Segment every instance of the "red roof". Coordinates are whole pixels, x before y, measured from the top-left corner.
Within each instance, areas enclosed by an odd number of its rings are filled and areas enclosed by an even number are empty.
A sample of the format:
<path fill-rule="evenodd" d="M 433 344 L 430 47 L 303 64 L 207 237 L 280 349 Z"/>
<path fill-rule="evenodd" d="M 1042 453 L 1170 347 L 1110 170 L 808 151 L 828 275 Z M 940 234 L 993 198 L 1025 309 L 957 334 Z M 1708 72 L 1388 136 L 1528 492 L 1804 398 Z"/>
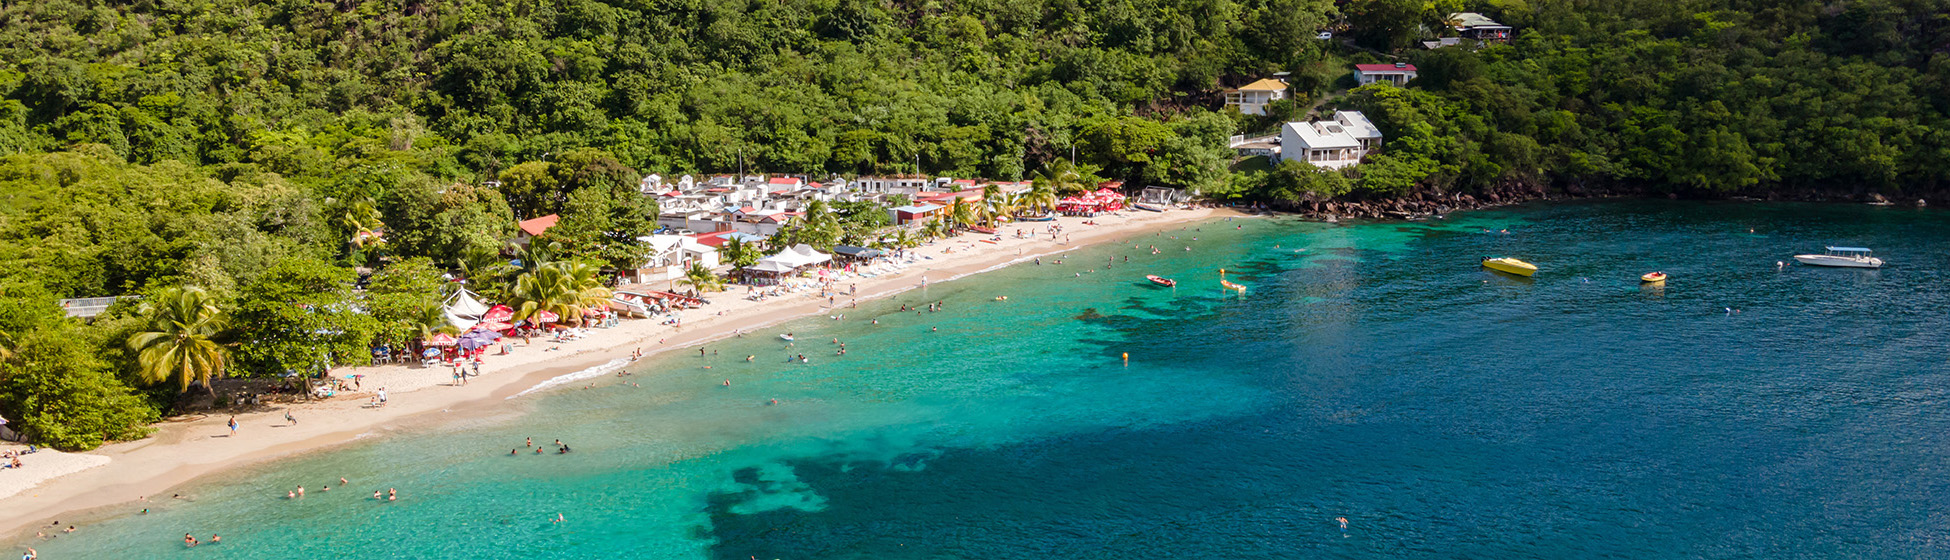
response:
<path fill-rule="evenodd" d="M 695 234 L 692 236 L 698 243 L 712 247 L 721 247 L 727 240 L 726 236 L 734 231 L 721 231 Z"/>
<path fill-rule="evenodd" d="M 779 185 L 786 184 L 796 184 L 800 181 L 796 178 L 786 177 L 776 177 L 768 180 L 769 184 Z"/>
<path fill-rule="evenodd" d="M 559 219 L 559 215 L 553 214 L 519 222 L 518 228 L 532 236 L 539 235 L 557 223 Z"/>
<path fill-rule="evenodd" d="M 1417 70 L 1414 65 L 1406 65 L 1399 67 L 1392 64 L 1357 64 L 1356 69 L 1365 73 L 1390 72 L 1413 72 Z"/>

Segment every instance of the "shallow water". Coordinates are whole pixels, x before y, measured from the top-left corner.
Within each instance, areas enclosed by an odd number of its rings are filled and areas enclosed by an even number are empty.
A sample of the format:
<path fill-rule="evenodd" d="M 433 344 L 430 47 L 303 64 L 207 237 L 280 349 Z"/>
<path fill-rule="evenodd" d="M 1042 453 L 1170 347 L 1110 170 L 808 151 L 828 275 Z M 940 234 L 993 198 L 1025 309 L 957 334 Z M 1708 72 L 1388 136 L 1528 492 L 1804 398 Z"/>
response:
<path fill-rule="evenodd" d="M 604 376 L 534 397 L 533 412 L 396 435 L 221 476 L 189 488 L 194 503 L 165 503 L 37 545 L 45 558 L 1217 558 L 1328 557 L 1915 558 L 1950 554 L 1945 400 L 1950 222 L 1942 212 L 1848 206 L 1630 202 L 1529 206 L 1459 214 L 1438 222 L 1335 225 L 1280 219 L 1238 219 L 1131 241 L 1163 252 L 1109 245 L 948 283 L 750 336 L 639 363 L 629 377 Z M 1774 265 L 1825 244 L 1867 245 L 1892 264 L 1879 272 Z M 1518 256 L 1542 267 L 1533 280 L 1478 269 L 1482 255 Z M 507 456 L 526 437 L 569 442 L 573 454 Z M 1242 298 L 1216 289 L 1221 266 L 1251 288 Z M 224 534 L 224 544 L 183 549 L 182 533 Z M 1637 275 L 1657 269 L 1673 275 L 1665 289 L 1640 288 Z M 1147 285 L 1147 272 L 1179 279 L 1176 290 Z M 940 313 L 897 311 L 932 300 L 947 303 Z M 373 489 L 400 488 L 399 502 L 372 501 Z M 299 483 L 313 491 L 301 501 L 282 498 Z M 316 492 L 345 475 L 352 487 Z"/>

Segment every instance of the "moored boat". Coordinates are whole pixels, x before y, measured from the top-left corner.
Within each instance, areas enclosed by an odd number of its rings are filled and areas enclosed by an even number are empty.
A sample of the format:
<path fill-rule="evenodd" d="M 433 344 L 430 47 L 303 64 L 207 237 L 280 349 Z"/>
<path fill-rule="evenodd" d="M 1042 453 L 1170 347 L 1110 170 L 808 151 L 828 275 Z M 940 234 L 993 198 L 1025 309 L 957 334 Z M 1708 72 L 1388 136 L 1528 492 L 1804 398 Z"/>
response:
<path fill-rule="evenodd" d="M 1663 284 L 1667 279 L 1667 274 L 1662 272 L 1650 272 L 1641 276 L 1642 283 L 1653 284 Z"/>
<path fill-rule="evenodd" d="M 1536 266 L 1521 260 L 1507 257 L 1487 258 L 1482 259 L 1482 266 L 1496 271 L 1527 277 L 1534 275 L 1538 270 Z"/>
<path fill-rule="evenodd" d="M 1043 215 L 1039 216 L 1016 216 L 1014 219 L 1019 222 L 1046 222 L 1053 221 L 1057 218 L 1053 215 Z"/>
<path fill-rule="evenodd" d="M 779 335 L 779 338 L 785 341 L 796 341 L 793 335 L 789 333 Z"/>
<path fill-rule="evenodd" d="M 1165 287 L 1176 287 L 1176 281 L 1171 279 L 1165 278 L 1155 275 L 1146 275 L 1145 278 L 1154 284 Z"/>
<path fill-rule="evenodd" d="M 1155 212 L 1164 212 L 1166 209 L 1162 206 L 1146 203 L 1134 203 L 1132 206 L 1140 210 Z"/>
<path fill-rule="evenodd" d="M 1885 263 L 1881 259 L 1871 256 L 1871 250 L 1867 248 L 1855 247 L 1839 247 L 1831 246 L 1825 248 L 1828 253 L 1819 255 L 1812 254 L 1794 255 L 1795 259 L 1803 264 L 1815 266 L 1861 268 L 1879 268 Z"/>
<path fill-rule="evenodd" d="M 1224 269 L 1220 269 L 1220 283 L 1224 288 L 1242 293 L 1246 290 L 1246 286 L 1225 280 L 1226 271 Z"/>

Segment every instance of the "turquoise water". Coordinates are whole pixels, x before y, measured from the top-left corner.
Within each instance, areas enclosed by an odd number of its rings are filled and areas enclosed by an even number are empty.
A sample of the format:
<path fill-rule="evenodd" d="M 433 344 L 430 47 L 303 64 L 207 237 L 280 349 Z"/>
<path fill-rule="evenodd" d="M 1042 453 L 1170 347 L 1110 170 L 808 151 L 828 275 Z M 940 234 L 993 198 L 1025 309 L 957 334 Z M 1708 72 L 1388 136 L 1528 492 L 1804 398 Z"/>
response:
<path fill-rule="evenodd" d="M 195 502 L 156 504 L 154 513 L 114 518 L 35 546 L 48 558 L 1370 558 L 1618 557 L 1623 558 L 1918 558 L 1950 555 L 1948 367 L 1950 222 L 1943 213 L 1850 206 L 1605 202 L 1522 207 L 1460 214 L 1439 222 L 1330 225 L 1283 219 L 1233 220 L 1131 241 L 1164 253 L 1111 244 L 957 281 L 849 310 L 844 320 L 807 319 L 761 334 L 642 362 L 628 378 L 603 377 L 531 399 L 520 413 L 396 435 L 216 477 L 188 488 Z M 1775 268 L 1775 262 L 1826 244 L 1869 245 L 1892 264 L 1882 271 Z M 1520 256 L 1544 269 L 1534 280 L 1495 275 L 1477 268 L 1482 255 Z M 506 456 L 525 437 L 569 442 L 573 454 Z M 1215 289 L 1220 266 L 1252 289 L 1241 298 Z M 183 549 L 182 533 L 224 534 L 224 544 Z M 1655 269 L 1673 274 L 1665 289 L 1640 288 L 1636 276 Z M 1179 289 L 1149 287 L 1146 272 L 1180 279 Z M 939 313 L 897 311 L 927 301 L 947 302 Z M 371 501 L 372 490 L 399 488 L 399 502 Z M 282 495 L 301 483 L 313 492 L 300 501 Z M 317 493 L 343 475 L 351 487 Z"/>

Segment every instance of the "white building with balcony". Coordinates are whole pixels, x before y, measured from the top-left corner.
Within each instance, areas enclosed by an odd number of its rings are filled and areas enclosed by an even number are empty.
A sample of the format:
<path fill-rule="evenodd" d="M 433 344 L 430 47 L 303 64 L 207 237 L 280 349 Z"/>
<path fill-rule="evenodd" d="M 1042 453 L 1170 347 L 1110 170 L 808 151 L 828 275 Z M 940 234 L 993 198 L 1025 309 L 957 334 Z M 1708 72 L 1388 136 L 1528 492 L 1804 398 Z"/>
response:
<path fill-rule="evenodd" d="M 1339 111 L 1333 120 L 1306 122 L 1289 122 L 1282 126 L 1280 159 L 1303 161 L 1322 168 L 1337 169 L 1357 164 L 1366 155 L 1380 146 L 1383 136 L 1362 113 L 1355 111 Z"/>

